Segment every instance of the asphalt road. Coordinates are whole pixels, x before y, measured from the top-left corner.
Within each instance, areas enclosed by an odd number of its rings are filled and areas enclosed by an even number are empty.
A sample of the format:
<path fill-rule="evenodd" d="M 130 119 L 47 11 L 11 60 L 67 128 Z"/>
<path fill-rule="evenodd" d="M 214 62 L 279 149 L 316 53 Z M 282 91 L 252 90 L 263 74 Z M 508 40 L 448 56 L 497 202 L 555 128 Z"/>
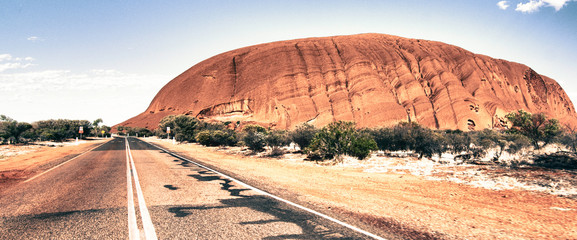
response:
<path fill-rule="evenodd" d="M 319 216 L 243 186 L 220 175 L 180 159 L 136 138 L 116 138 L 101 146 L 27 182 L 22 182 L 3 191 L 0 197 L 0 239 L 148 239 L 156 237 L 160 239 L 372 239 L 367 236 Z"/>

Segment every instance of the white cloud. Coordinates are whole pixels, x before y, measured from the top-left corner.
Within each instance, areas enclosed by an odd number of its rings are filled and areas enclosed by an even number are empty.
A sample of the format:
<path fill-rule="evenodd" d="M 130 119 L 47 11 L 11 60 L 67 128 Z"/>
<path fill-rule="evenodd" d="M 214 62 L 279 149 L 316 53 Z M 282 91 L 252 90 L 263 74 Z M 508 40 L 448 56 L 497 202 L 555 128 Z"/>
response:
<path fill-rule="evenodd" d="M 0 73 L 10 69 L 23 69 L 34 65 L 35 64 L 30 63 L 36 59 L 29 57 L 22 58 L 18 57 L 14 58 L 12 55 L 8 54 L 0 54 Z"/>
<path fill-rule="evenodd" d="M 505 10 L 511 5 L 508 5 L 508 1 L 501 1 L 496 4 L 498 5 L 500 9 Z"/>
<path fill-rule="evenodd" d="M 0 62 L 8 60 L 11 60 L 12 58 L 13 57 L 9 54 L 0 54 Z"/>
<path fill-rule="evenodd" d="M 515 10 L 518 11 L 526 13 L 532 13 L 537 11 L 542 7 L 547 6 L 555 8 L 556 11 L 558 11 L 565 6 L 568 2 L 573 1 L 571 0 L 530 0 L 529 2 L 516 4 L 518 5 L 517 6 Z"/>
<path fill-rule="evenodd" d="M 547 3 L 548 3 L 549 6 L 554 7 L 556 11 L 558 11 L 563 7 L 569 2 L 572 0 L 542 0 Z"/>
<path fill-rule="evenodd" d="M 13 69 L 23 69 L 33 65 L 34 64 L 28 63 L 12 62 L 10 63 L 4 63 L 0 64 L 0 72 L 2 72 L 6 70 Z"/>
<path fill-rule="evenodd" d="M 37 36 L 30 36 L 32 37 L 28 37 L 27 40 L 30 41 L 35 42 L 40 41 L 44 40 L 43 39 Z"/>
<path fill-rule="evenodd" d="M 530 2 L 525 3 L 521 3 L 517 4 L 517 6 L 515 10 L 518 11 L 526 13 L 530 13 L 538 11 L 543 5 L 544 7 L 544 1 L 540 0 L 538 1 L 530 0 Z"/>

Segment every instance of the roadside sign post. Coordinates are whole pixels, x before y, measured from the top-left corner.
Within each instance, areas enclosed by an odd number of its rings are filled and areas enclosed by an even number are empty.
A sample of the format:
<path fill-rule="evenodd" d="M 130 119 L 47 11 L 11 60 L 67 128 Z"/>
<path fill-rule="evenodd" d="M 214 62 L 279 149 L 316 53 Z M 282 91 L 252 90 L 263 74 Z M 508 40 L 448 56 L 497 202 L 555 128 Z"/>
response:
<path fill-rule="evenodd" d="M 82 134 L 84 133 L 83 126 L 80 126 L 79 129 L 80 139 L 82 139 Z"/>
<path fill-rule="evenodd" d="M 171 140 L 170 139 L 170 134 L 171 130 L 170 127 L 167 127 L 167 131 L 166 129 L 167 135 L 167 139 Z"/>

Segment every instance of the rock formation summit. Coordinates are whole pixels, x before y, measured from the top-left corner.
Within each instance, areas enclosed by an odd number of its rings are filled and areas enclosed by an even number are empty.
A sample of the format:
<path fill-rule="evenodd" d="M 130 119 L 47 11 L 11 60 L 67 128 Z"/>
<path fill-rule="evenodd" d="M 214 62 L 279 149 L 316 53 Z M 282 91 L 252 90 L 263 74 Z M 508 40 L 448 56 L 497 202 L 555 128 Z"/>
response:
<path fill-rule="evenodd" d="M 477 130 L 502 126 L 506 113 L 521 109 L 534 113 L 543 113 L 566 124 L 576 124 L 577 116 L 573 104 L 558 83 L 524 65 L 473 53 L 458 47 L 439 42 L 405 38 L 380 34 L 363 34 L 357 35 L 301 39 L 269 43 L 242 48 L 220 54 L 195 65 L 164 86 L 155 97 L 146 111 L 119 125 L 156 128 L 160 120 L 167 115 L 185 114 L 208 120 L 254 123 L 279 129 L 289 129 L 306 122 L 320 127 L 337 120 L 354 121 L 358 127 L 370 127 L 391 126 L 399 122 L 412 121 L 434 129 Z"/>

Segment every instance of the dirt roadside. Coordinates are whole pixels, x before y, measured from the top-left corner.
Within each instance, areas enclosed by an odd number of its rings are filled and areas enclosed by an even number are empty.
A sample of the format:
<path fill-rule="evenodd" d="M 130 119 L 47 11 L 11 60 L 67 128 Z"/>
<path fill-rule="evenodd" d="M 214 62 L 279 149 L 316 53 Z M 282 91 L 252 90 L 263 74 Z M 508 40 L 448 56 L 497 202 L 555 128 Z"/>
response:
<path fill-rule="evenodd" d="M 2 146 L 0 162 L 0 193 L 4 189 L 19 182 L 29 178 L 41 172 L 49 169 L 97 146 L 111 139 L 96 139 L 98 140 L 81 141 L 77 144 L 67 144 L 55 147 L 36 145 L 30 145 L 16 146 L 6 145 Z"/>
<path fill-rule="evenodd" d="M 427 238 L 456 239 L 577 239 L 577 228 L 574 221 L 577 217 L 577 200 L 547 194 L 520 190 L 492 190 L 444 181 L 435 181 L 408 174 L 364 172 L 360 169 L 343 166 L 321 166 L 314 163 L 295 160 L 285 160 L 229 154 L 214 148 L 208 148 L 193 144 L 172 144 L 172 142 L 154 139 L 144 139 L 168 149 L 242 176 L 253 181 L 265 183 L 271 185 L 285 196 L 292 195 L 300 202 L 348 216 L 377 227 L 392 228 L 406 238 L 420 239 Z"/>

